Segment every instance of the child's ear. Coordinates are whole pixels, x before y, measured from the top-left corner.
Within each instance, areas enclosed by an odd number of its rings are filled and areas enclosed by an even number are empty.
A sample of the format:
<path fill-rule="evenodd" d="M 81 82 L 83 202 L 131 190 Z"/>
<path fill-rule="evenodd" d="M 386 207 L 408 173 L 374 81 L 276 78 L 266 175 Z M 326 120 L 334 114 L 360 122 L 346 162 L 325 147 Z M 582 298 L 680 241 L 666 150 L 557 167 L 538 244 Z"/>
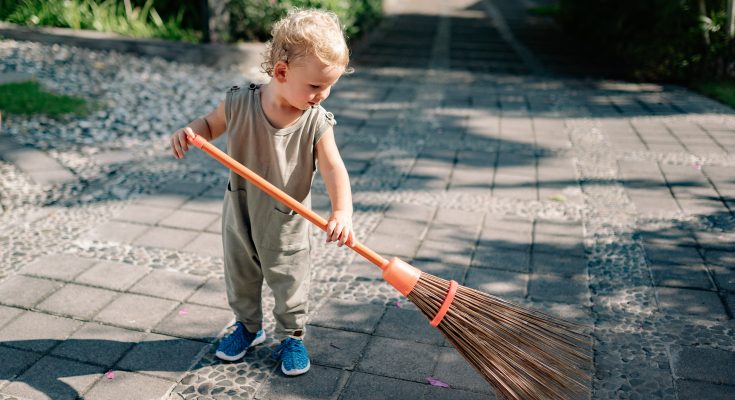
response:
<path fill-rule="evenodd" d="M 273 77 L 280 83 L 286 82 L 288 70 L 288 65 L 283 61 L 279 59 L 274 66 L 273 73 Z"/>

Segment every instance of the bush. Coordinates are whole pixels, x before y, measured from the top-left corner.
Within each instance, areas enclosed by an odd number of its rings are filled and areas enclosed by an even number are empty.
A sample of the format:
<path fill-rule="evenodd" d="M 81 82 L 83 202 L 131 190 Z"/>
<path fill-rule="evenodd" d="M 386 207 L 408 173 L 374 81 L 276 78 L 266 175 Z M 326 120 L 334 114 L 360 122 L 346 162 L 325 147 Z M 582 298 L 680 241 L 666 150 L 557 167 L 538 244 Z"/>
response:
<path fill-rule="evenodd" d="M 382 0 L 289 0 L 283 1 L 261 0 L 232 0 L 230 4 L 231 20 L 233 35 L 236 40 L 253 41 L 265 41 L 269 39 L 272 25 L 292 8 L 313 8 L 330 10 L 336 13 L 345 27 L 348 39 L 353 39 L 358 37 L 378 23 L 382 15 Z"/>
<path fill-rule="evenodd" d="M 598 51 L 612 55 L 622 61 L 631 77 L 641 80 L 674 81 L 690 81 L 707 75 L 724 73 L 724 67 L 727 63 L 729 42 L 724 29 L 726 17 L 721 0 L 706 0 L 708 14 L 705 18 L 700 16 L 697 0 L 560 0 L 559 19 L 566 28 L 587 41 Z M 705 31 L 709 37 L 709 43 L 705 43 Z"/>

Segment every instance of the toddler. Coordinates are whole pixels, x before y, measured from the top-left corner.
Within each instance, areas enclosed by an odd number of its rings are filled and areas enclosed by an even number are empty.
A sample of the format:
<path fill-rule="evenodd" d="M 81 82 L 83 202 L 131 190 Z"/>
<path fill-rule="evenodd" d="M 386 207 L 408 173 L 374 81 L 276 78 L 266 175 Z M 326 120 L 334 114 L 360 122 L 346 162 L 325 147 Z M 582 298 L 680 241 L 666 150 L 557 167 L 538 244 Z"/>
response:
<path fill-rule="evenodd" d="M 319 104 L 329 96 L 331 88 L 343 74 L 352 72 L 348 66 L 349 54 L 342 28 L 335 13 L 313 10 L 294 10 L 274 25 L 262 68 L 271 77 L 267 84 L 231 88 L 216 109 L 175 132 L 170 139 L 173 154 L 179 160 L 188 149 L 186 134 L 193 132 L 210 141 L 227 132 L 229 155 L 308 207 L 311 203 L 310 193 L 317 162 L 333 208 L 328 221 L 327 242 L 352 245 L 354 241 L 351 192 L 348 175 L 334 139 L 335 118 Z M 244 356 L 248 348 L 265 341 L 265 334 L 262 328 L 261 287 L 264 279 L 272 290 L 275 300 L 276 334 L 284 337 L 275 354 L 285 375 L 300 375 L 310 369 L 308 353 L 303 343 L 308 309 L 307 305 L 311 264 L 309 235 L 310 223 L 231 171 L 223 205 L 222 228 L 225 279 L 228 301 L 236 317 L 235 330 L 219 342 L 216 357 L 232 362 Z"/>

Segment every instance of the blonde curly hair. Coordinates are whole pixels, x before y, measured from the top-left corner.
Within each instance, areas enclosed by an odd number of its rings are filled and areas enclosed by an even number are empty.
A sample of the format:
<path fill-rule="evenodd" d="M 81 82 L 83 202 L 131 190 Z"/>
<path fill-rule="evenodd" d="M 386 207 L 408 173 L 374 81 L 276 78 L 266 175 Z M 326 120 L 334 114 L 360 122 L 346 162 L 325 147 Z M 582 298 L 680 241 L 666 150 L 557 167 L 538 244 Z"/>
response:
<path fill-rule="evenodd" d="M 283 61 L 293 64 L 304 57 L 310 55 L 314 55 L 321 61 L 328 65 L 341 67 L 345 69 L 344 73 L 351 73 L 353 69 L 346 66 L 349 62 L 349 50 L 346 43 L 344 31 L 336 14 L 330 11 L 292 9 L 285 17 L 274 24 L 271 33 L 272 39 L 266 43 L 265 60 L 262 64 L 262 71 L 272 77 L 275 65 L 278 61 Z"/>

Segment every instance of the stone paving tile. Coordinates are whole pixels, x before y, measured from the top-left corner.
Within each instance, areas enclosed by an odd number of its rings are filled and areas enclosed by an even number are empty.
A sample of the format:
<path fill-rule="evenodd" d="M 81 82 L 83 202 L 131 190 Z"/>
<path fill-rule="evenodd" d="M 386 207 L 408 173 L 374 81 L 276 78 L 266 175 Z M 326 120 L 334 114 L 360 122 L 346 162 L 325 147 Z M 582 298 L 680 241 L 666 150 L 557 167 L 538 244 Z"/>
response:
<path fill-rule="evenodd" d="M 118 293 L 112 291 L 72 284 L 68 284 L 55 292 L 36 306 L 37 309 L 51 313 L 78 319 L 87 320 L 93 316 L 100 310 L 118 296 Z"/>
<path fill-rule="evenodd" d="M 674 374 L 677 378 L 699 380 L 719 384 L 735 385 L 735 352 L 717 349 L 702 347 L 683 347 L 672 352 L 672 366 Z"/>
<path fill-rule="evenodd" d="M 161 192 L 143 196 L 136 200 L 134 204 L 138 204 L 173 209 L 178 208 L 191 199 L 191 195 L 183 193 L 168 193 Z"/>
<path fill-rule="evenodd" d="M 572 257 L 562 254 L 534 253 L 532 264 L 533 273 L 554 273 L 567 276 L 573 276 L 587 273 L 588 263 L 586 258 Z"/>
<path fill-rule="evenodd" d="M 340 398 L 344 400 L 372 400 L 395 399 L 407 399 L 418 398 L 425 389 L 426 384 L 413 382 L 360 372 L 355 372 L 351 376 L 349 381 Z"/>
<path fill-rule="evenodd" d="M 676 386 L 679 399 L 697 399 L 720 400 L 725 400 L 733 398 L 732 394 L 735 393 L 735 386 L 715 384 L 707 382 L 688 380 L 676 380 Z"/>
<path fill-rule="evenodd" d="M 150 272 L 150 268 L 137 266 L 125 263 L 110 261 L 99 261 L 86 271 L 75 278 L 74 282 L 118 291 L 122 291 L 126 290 Z"/>
<path fill-rule="evenodd" d="M 196 357 L 208 344 L 202 342 L 155 334 L 148 334 L 142 342 L 136 344 L 117 364 L 114 368 L 134 372 L 138 372 L 174 381 L 178 380 L 191 366 Z"/>
<path fill-rule="evenodd" d="M 493 393 L 480 393 L 456 389 L 449 389 L 431 386 L 426 386 L 423 398 L 434 400 L 496 400 L 497 398 Z"/>
<path fill-rule="evenodd" d="M 114 221 L 108 221 L 97 226 L 84 235 L 84 239 L 100 241 L 109 241 L 129 244 L 149 229 L 149 227 L 145 225 Z"/>
<path fill-rule="evenodd" d="M 319 309 L 311 313 L 310 318 L 310 324 L 328 328 L 341 329 L 349 331 L 365 333 L 373 333 L 376 326 L 384 312 L 384 306 L 376 304 L 365 304 L 354 301 L 335 299 L 330 299 Z"/>
<path fill-rule="evenodd" d="M 676 315 L 689 316 L 709 320 L 724 320 L 728 318 L 724 307 L 719 297 L 716 293 L 706 291 L 686 289 L 659 287 L 657 290 L 659 304 L 664 311 Z"/>
<path fill-rule="evenodd" d="M 214 213 L 203 212 L 184 210 L 177 210 L 166 217 L 159 221 L 159 225 L 171 228 L 176 228 L 194 230 L 203 230 L 217 219 L 218 215 Z"/>
<path fill-rule="evenodd" d="M 182 301 L 195 292 L 205 282 L 205 278 L 182 273 L 175 271 L 154 270 L 131 286 L 127 292 L 173 300 Z"/>
<path fill-rule="evenodd" d="M 86 393 L 85 398 L 91 399 L 137 400 L 146 398 L 157 399 L 161 398 L 169 392 L 174 383 L 169 381 L 140 374 L 123 371 L 114 371 L 115 374 L 114 379 L 101 379 Z"/>
<path fill-rule="evenodd" d="M 82 322 L 70 319 L 35 312 L 27 311 L 0 330 L 0 341 L 5 345 L 38 352 L 43 352 L 57 345 L 60 341 L 64 340 L 81 326 Z"/>
<path fill-rule="evenodd" d="M 654 264 L 650 266 L 653 278 L 654 284 L 658 286 L 664 286 L 684 288 L 692 288 L 708 290 L 715 290 L 705 268 L 700 265 L 676 265 Z"/>
<path fill-rule="evenodd" d="M 0 365 L 0 389 L 7 384 L 12 381 L 29 367 L 40 359 L 43 356 L 34 352 L 26 351 L 0 346 L 0 357 L 3 361 Z"/>
<path fill-rule="evenodd" d="M 184 210 L 197 211 L 207 213 L 213 213 L 217 215 L 221 213 L 223 202 L 223 192 L 222 188 L 217 188 L 217 196 L 201 196 L 191 199 L 180 207 Z"/>
<path fill-rule="evenodd" d="M 433 275 L 446 280 L 454 280 L 458 282 L 463 283 L 465 279 L 466 272 L 468 267 L 464 265 L 453 264 L 440 261 L 424 260 L 415 260 L 410 264 L 425 273 Z"/>
<path fill-rule="evenodd" d="M 529 278 L 529 274 L 481 268 L 469 268 L 465 282 L 465 286 L 493 295 L 505 298 L 511 298 L 519 299 L 524 298 L 527 294 L 527 289 Z"/>
<path fill-rule="evenodd" d="M 453 387 L 481 393 L 490 394 L 494 392 L 487 381 L 469 364 L 465 360 L 454 348 L 443 348 L 440 354 L 437 366 L 434 372 L 434 376 Z"/>
<path fill-rule="evenodd" d="M 63 285 L 63 283 L 37 278 L 19 275 L 14 275 L 0 283 L 0 304 L 26 308 L 31 308 L 40 302 Z"/>
<path fill-rule="evenodd" d="M 315 326 L 310 326 L 307 328 L 309 333 L 304 340 L 305 344 L 309 351 L 311 361 L 315 364 L 319 365 L 352 370 L 355 366 L 362 355 L 365 347 L 370 339 L 369 335 L 365 334 Z"/>
<path fill-rule="evenodd" d="M 387 217 L 382 219 L 374 231 L 374 233 L 384 235 L 417 238 L 422 238 L 427 229 L 428 222 L 421 222 L 402 219 L 396 219 Z"/>
<path fill-rule="evenodd" d="M 472 258 L 474 243 L 450 242 L 444 242 L 429 240 L 424 240 L 421 244 L 419 249 L 415 256 L 415 260 L 433 261 L 465 267 L 470 265 Z"/>
<path fill-rule="evenodd" d="M 648 259 L 654 262 L 664 264 L 702 264 L 704 260 L 698 251 L 694 248 L 686 246 L 647 246 L 645 249 Z"/>
<path fill-rule="evenodd" d="M 590 299 L 589 287 L 586 274 L 579 274 L 572 276 L 567 276 L 551 273 L 539 274 L 535 273 L 531 275 L 528 292 L 530 297 L 535 300 L 558 302 L 573 304 L 588 304 Z"/>
<path fill-rule="evenodd" d="M 46 356 L 37 362 L 28 370 L 3 389 L 4 393 L 26 398 L 76 399 L 90 387 L 105 372 L 101 367 L 58 358 L 50 356 Z"/>
<path fill-rule="evenodd" d="M 122 294 L 95 316 L 94 320 L 122 327 L 138 330 L 149 330 L 155 326 L 179 304 L 178 302 L 134 294 Z"/>
<path fill-rule="evenodd" d="M 417 239 L 409 237 L 401 237 L 389 236 L 384 234 L 372 233 L 364 244 L 371 249 L 385 257 L 390 256 L 396 256 L 405 259 L 410 259 L 414 257 L 417 251 L 421 241 Z"/>
<path fill-rule="evenodd" d="M 712 274 L 713 278 L 720 290 L 724 290 L 735 294 L 735 270 L 729 268 L 717 266 L 709 266 L 708 268 Z"/>
<path fill-rule="evenodd" d="M 167 208 L 155 207 L 147 205 L 135 204 L 127 204 L 114 218 L 114 220 L 134 223 L 138 224 L 155 225 L 164 218 L 171 214 L 174 210 Z"/>
<path fill-rule="evenodd" d="M 206 341 L 214 341 L 224 329 L 228 325 L 233 321 L 233 315 L 232 311 L 185 303 L 178 307 L 153 328 L 157 332 L 174 336 Z"/>
<path fill-rule="evenodd" d="M 0 329 L 6 324 L 22 313 L 24 310 L 17 308 L 12 307 L 0 306 Z"/>
<path fill-rule="evenodd" d="M 42 256 L 24 267 L 20 272 L 22 274 L 60 280 L 69 281 L 93 264 L 95 260 L 76 256 L 69 254 L 54 254 L 52 255 Z"/>
<path fill-rule="evenodd" d="M 230 309 L 227 299 L 225 281 L 221 278 L 214 277 L 209 279 L 200 287 L 196 291 L 187 301 L 190 303 L 226 309 Z"/>
<path fill-rule="evenodd" d="M 444 337 L 438 329 L 431 326 L 427 317 L 421 312 L 415 310 L 391 307 L 388 307 L 383 317 L 376 328 L 374 335 L 403 340 L 407 340 L 436 345 L 443 345 L 445 341 Z"/>
<path fill-rule="evenodd" d="M 715 250 L 704 250 L 704 258 L 708 263 L 722 266 L 732 268 L 735 266 L 735 252 Z"/>
<path fill-rule="evenodd" d="M 374 336 L 368 344 L 363 357 L 357 365 L 356 370 L 362 372 L 419 382 L 425 382 L 426 377 L 431 376 L 433 369 L 438 357 L 440 347 L 422 343 L 414 342 L 407 338 L 402 340 Z M 388 370 L 385 366 L 391 366 Z"/>
<path fill-rule="evenodd" d="M 91 322 L 87 322 L 82 327 L 52 350 L 51 354 L 101 366 L 109 369 L 121 358 L 123 354 L 144 337 L 144 333 Z"/>
<path fill-rule="evenodd" d="M 175 250 L 181 250 L 197 236 L 197 233 L 193 231 L 183 230 L 161 227 L 154 227 L 149 229 L 135 239 L 132 244 L 141 246 L 152 247 L 157 247 Z"/>
<path fill-rule="evenodd" d="M 500 247 L 496 247 L 485 245 L 479 245 L 474 254 L 471 265 L 474 268 L 486 268 L 502 270 L 520 273 L 528 273 L 530 270 L 530 254 L 527 250 L 517 250 Z"/>
<path fill-rule="evenodd" d="M 209 233 L 205 232 L 197 235 L 190 243 L 185 246 L 184 251 L 191 252 L 206 256 L 222 258 L 224 257 L 224 253 L 221 233 Z M 221 226 L 220 222 L 217 226 Z"/>
<path fill-rule="evenodd" d="M 296 377 L 288 377 L 279 373 L 272 374 L 264 383 L 255 395 L 253 399 L 264 400 L 294 400 L 308 398 L 317 399 L 332 398 L 336 398 L 347 380 L 349 373 L 340 369 L 331 368 L 318 365 L 312 365 L 309 373 Z"/>
<path fill-rule="evenodd" d="M 449 243 L 462 245 L 466 245 L 469 243 L 474 243 L 477 236 L 476 230 L 472 227 L 460 226 L 451 226 L 443 224 L 435 223 L 430 226 L 425 238 L 426 240 Z"/>

